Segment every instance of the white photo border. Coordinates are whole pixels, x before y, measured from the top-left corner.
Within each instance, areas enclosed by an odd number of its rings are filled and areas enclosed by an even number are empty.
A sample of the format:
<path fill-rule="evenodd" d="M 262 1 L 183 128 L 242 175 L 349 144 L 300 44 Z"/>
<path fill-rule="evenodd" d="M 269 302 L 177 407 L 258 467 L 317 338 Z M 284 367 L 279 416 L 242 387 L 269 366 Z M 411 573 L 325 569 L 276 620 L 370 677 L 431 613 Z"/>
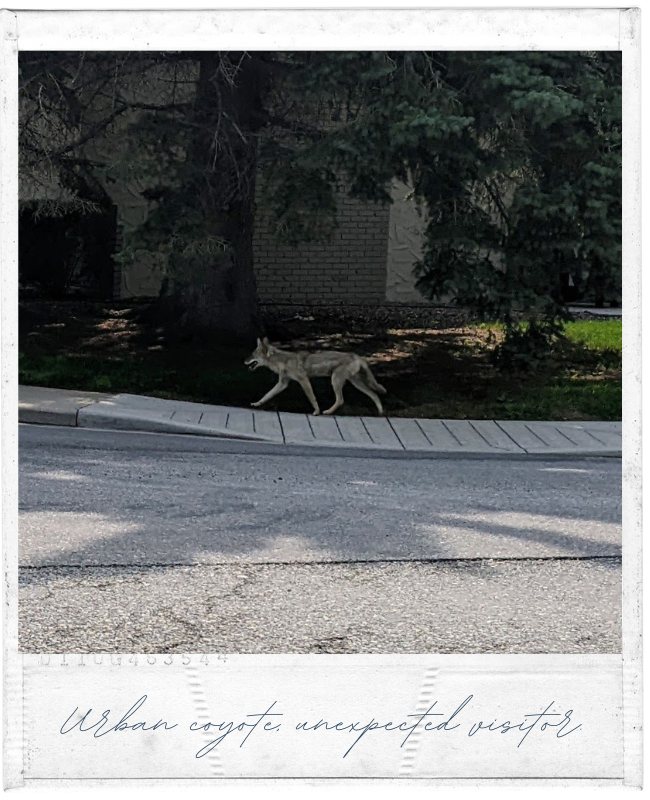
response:
<path fill-rule="evenodd" d="M 5 787 L 23 786 L 23 668 L 38 666 L 37 657 L 18 654 L 17 596 L 18 464 L 18 341 L 18 245 L 17 55 L 19 50 L 179 50 L 224 49 L 380 50 L 385 49 L 506 50 L 621 50 L 623 54 L 623 304 L 625 308 L 623 388 L 623 643 L 622 662 L 624 785 L 641 786 L 641 362 L 640 47 L 639 40 L 640 14 L 638 9 L 582 8 L 381 9 L 245 10 L 139 11 L 0 11 L 0 272 L 2 340 L 2 382 L 1 386 L 3 569 Z M 436 656 L 405 656 L 426 666 Z M 263 661 L 281 663 L 287 656 L 268 656 Z M 355 656 L 317 656 L 321 659 L 351 659 Z M 396 660 L 390 656 L 365 656 L 379 660 Z M 511 664 L 511 657 L 503 655 L 499 664 Z M 495 669 L 493 656 L 486 669 Z"/>

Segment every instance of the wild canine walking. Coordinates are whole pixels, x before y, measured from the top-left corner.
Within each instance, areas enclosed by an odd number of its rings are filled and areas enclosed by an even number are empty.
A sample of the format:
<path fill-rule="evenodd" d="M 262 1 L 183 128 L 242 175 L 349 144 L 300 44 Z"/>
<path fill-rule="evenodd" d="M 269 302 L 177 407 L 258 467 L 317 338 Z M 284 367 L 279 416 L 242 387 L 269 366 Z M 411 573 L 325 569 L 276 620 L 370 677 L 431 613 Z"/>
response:
<path fill-rule="evenodd" d="M 380 415 L 384 414 L 382 405 L 377 393 L 386 394 L 386 389 L 376 381 L 366 360 L 356 354 L 333 351 L 324 351 L 315 353 L 286 351 L 271 345 L 266 337 L 261 341 L 258 337 L 256 349 L 244 363 L 253 370 L 263 366 L 278 374 L 278 382 L 265 396 L 250 405 L 258 408 L 287 388 L 291 380 L 298 382 L 312 404 L 314 416 L 321 413 L 309 379 L 313 377 L 331 377 L 335 398 L 334 404 L 322 413 L 332 415 L 344 402 L 342 388 L 347 381 L 373 400 Z"/>

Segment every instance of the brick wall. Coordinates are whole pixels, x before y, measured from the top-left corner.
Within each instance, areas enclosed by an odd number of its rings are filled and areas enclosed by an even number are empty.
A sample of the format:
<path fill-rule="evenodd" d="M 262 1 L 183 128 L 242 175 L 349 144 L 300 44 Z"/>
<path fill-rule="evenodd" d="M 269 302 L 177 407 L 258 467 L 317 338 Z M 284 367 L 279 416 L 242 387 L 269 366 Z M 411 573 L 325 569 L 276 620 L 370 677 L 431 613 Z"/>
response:
<path fill-rule="evenodd" d="M 257 210 L 253 247 L 259 296 L 262 303 L 361 304 L 373 305 L 383 303 L 386 295 L 386 271 L 390 209 L 388 205 L 363 202 L 340 194 L 338 198 L 338 227 L 326 241 L 292 247 L 278 242 L 273 235 L 269 221 L 261 207 Z"/>

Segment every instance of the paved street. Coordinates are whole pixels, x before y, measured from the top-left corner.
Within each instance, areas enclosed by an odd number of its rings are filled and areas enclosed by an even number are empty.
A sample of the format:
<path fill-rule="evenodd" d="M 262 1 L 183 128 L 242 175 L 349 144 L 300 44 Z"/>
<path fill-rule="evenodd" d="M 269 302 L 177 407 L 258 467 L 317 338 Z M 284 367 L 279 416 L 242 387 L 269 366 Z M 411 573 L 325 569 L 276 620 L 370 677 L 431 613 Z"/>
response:
<path fill-rule="evenodd" d="M 325 450 L 194 437 L 21 425 L 20 437 L 21 649 L 32 652 L 530 652 L 620 652 L 620 566 L 621 464 L 617 458 L 537 459 L 518 454 L 500 458 L 394 458 L 364 453 L 342 456 Z"/>

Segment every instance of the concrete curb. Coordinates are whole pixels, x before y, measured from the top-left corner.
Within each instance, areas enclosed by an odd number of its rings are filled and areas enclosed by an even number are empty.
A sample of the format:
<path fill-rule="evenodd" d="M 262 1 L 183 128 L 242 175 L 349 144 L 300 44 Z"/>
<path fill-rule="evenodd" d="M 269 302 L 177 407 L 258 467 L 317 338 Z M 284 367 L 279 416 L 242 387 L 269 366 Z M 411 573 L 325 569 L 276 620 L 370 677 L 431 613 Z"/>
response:
<path fill-rule="evenodd" d="M 274 441 L 267 437 L 243 433 L 234 433 L 230 431 L 209 429 L 202 425 L 186 422 L 176 422 L 172 420 L 146 418 L 135 414 L 119 413 L 104 411 L 100 408 L 94 407 L 92 415 L 85 415 L 80 411 L 77 416 L 76 426 L 81 428 L 143 432 L 199 435 L 207 437 L 266 442 Z"/>
<path fill-rule="evenodd" d="M 310 417 L 305 414 L 280 413 L 209 405 L 124 394 L 114 395 L 20 386 L 19 422 L 26 423 L 133 432 L 179 434 L 222 439 L 326 449 L 343 455 L 347 452 L 388 453 L 397 457 L 501 457 L 524 456 L 576 458 L 596 457 L 621 458 L 621 422 L 542 422 L 478 420 L 414 420 L 403 418 L 369 417 Z"/>
<path fill-rule="evenodd" d="M 73 427 L 77 426 L 77 411 L 52 410 L 52 411 L 37 409 L 25 409 L 19 408 L 19 423 L 41 424 Z"/>
<path fill-rule="evenodd" d="M 37 424 L 45 424 L 66 426 L 71 427 L 78 426 L 78 416 L 81 409 L 102 401 L 113 396 L 107 393 L 52 389 L 40 387 L 19 386 L 19 422 Z"/>
<path fill-rule="evenodd" d="M 84 420 L 76 427 L 83 429 L 122 431 L 136 433 L 164 433 L 174 435 L 188 435 L 203 439 L 224 440 L 256 443 L 277 447 L 290 446 L 298 450 L 308 448 L 327 449 L 331 454 L 341 456 L 370 454 L 379 455 L 389 455 L 395 458 L 450 458 L 459 457 L 503 459 L 513 457 L 530 459 L 561 458 L 621 458 L 621 450 L 595 449 L 558 449 L 507 451 L 500 450 L 488 451 L 465 448 L 461 450 L 428 450 L 413 448 L 409 450 L 388 448 L 375 444 L 359 444 L 344 442 L 329 442 L 294 439 L 284 442 L 260 436 L 241 434 L 234 434 L 228 431 L 206 431 L 200 426 L 193 426 L 189 424 L 177 424 L 145 420 L 141 422 L 106 418 L 106 422 L 101 422 L 101 416 L 90 421 Z"/>

